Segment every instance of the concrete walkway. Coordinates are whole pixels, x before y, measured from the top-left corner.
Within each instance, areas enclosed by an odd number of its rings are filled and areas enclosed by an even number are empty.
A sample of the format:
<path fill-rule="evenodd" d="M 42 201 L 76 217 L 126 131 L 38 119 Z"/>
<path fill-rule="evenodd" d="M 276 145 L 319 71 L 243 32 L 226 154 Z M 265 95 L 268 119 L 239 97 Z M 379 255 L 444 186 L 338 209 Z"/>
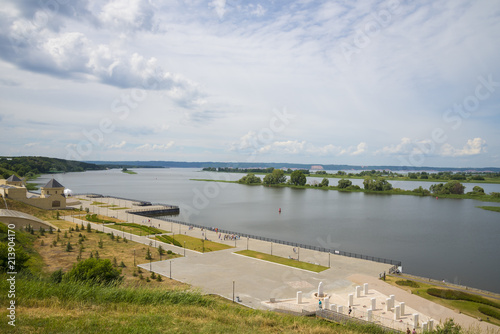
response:
<path fill-rule="evenodd" d="M 347 295 L 354 292 L 355 286 L 369 283 L 370 289 L 387 296 L 394 294 L 399 302 L 404 301 L 409 309 L 413 309 L 434 320 L 443 320 L 452 317 L 465 328 L 476 326 L 484 331 L 491 330 L 495 333 L 500 333 L 499 327 L 480 322 L 472 318 L 445 308 L 381 281 L 377 278 L 384 271 L 388 272 L 391 265 L 303 249 L 297 250 L 290 246 L 246 238 L 237 240 L 221 240 L 216 232 L 196 228 L 192 229 L 185 225 L 128 214 L 123 210 L 113 210 L 90 204 L 94 201 L 103 202 L 133 209 L 132 202 L 120 199 L 106 198 L 91 199 L 81 202 L 82 208 L 89 208 L 90 212 L 117 218 L 126 221 L 152 226 L 178 234 L 183 234 L 198 238 L 203 238 L 229 245 L 235 248 L 215 252 L 201 253 L 168 244 L 153 241 L 146 236 L 138 236 L 117 231 L 100 224 L 91 224 L 92 228 L 115 233 L 130 240 L 155 247 L 161 244 L 163 248 L 187 256 L 170 260 L 139 265 L 144 269 L 153 271 L 162 275 L 200 288 L 203 293 L 212 293 L 221 295 L 229 299 L 239 297 L 241 303 L 253 308 L 266 309 L 273 306 L 269 299 L 292 301 L 298 291 L 302 291 L 305 299 L 314 298 L 319 282 L 323 282 L 324 291 L 329 295 L 335 295 L 339 304 L 344 299 L 347 307 Z M 331 267 L 320 273 L 316 273 L 246 257 L 233 252 L 248 249 L 284 257 L 298 258 L 303 261 Z M 76 218 L 67 218 L 76 223 L 82 223 Z"/>

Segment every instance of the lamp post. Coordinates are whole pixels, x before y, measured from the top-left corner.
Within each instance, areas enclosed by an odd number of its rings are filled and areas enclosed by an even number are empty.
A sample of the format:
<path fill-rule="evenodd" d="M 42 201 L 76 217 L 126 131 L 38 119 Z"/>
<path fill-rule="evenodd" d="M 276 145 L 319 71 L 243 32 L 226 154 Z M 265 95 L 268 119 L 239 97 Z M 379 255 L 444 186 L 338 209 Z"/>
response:
<path fill-rule="evenodd" d="M 232 300 L 234 304 L 235 298 L 235 281 L 233 281 L 232 284 L 233 295 Z"/>
<path fill-rule="evenodd" d="M 249 248 L 249 237 L 247 237 L 247 251 Z"/>
<path fill-rule="evenodd" d="M 172 270 L 171 271 L 172 267 L 172 265 L 171 267 L 172 261 L 170 261 L 170 279 L 172 279 L 172 274 L 171 276 Z"/>
<path fill-rule="evenodd" d="M 203 251 L 204 254 L 204 241 L 206 240 L 202 239 Z"/>
<path fill-rule="evenodd" d="M 135 257 L 136 253 L 135 254 L 135 249 L 133 250 L 134 260 L 134 266 L 136 266 L 136 261 Z"/>
<path fill-rule="evenodd" d="M 273 244 L 271 241 L 271 257 L 273 254 L 272 255 L 273 250 Z"/>
<path fill-rule="evenodd" d="M 186 255 L 186 241 L 184 241 L 184 258 Z"/>

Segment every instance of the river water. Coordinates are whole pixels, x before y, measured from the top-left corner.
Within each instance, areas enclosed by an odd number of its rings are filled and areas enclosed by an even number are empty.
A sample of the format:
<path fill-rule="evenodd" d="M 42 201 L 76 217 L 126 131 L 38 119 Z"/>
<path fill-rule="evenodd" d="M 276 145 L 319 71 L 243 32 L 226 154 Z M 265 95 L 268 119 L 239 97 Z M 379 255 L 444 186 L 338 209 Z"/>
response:
<path fill-rule="evenodd" d="M 52 177 L 76 193 L 96 193 L 180 206 L 181 212 L 176 219 L 209 227 L 218 227 L 234 231 L 324 247 L 401 261 L 405 272 L 496 292 L 500 294 L 500 213 L 478 209 L 478 205 L 499 205 L 499 203 L 489 203 L 472 200 L 440 199 L 429 197 L 351 193 L 313 189 L 272 188 L 261 186 L 248 186 L 236 184 L 193 181 L 189 179 L 219 179 L 238 180 L 243 174 L 227 174 L 203 172 L 197 169 L 135 169 L 139 174 L 131 175 L 115 170 L 45 175 L 36 181 L 42 185 Z M 395 188 L 412 189 L 421 186 L 428 189 L 433 182 L 391 182 Z M 488 193 L 492 191 L 500 192 L 500 185 L 479 184 Z M 330 184 L 335 185 L 338 179 L 330 179 Z M 362 180 L 352 180 L 356 184 L 362 184 Z M 474 185 L 466 184 L 468 192 Z"/>

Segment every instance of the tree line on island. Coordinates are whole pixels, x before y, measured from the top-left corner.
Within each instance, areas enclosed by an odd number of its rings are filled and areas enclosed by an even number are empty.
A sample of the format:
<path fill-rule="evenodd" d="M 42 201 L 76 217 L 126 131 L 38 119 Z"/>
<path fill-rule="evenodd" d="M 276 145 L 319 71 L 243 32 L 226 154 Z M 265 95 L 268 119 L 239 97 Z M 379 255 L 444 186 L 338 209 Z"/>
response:
<path fill-rule="evenodd" d="M 288 180 L 285 171 L 278 169 L 274 169 L 262 179 L 251 172 L 237 181 L 241 184 L 252 185 L 281 186 L 312 187 L 326 188 L 347 191 L 389 192 L 396 193 L 410 192 L 416 195 L 426 196 L 431 195 L 464 195 L 465 190 L 465 186 L 456 180 L 451 180 L 445 183 L 432 184 L 429 189 L 425 189 L 421 186 L 411 191 L 405 191 L 395 187 L 383 177 L 373 177 L 370 175 L 365 176 L 363 183 L 363 189 L 357 185 L 353 185 L 352 181 L 346 178 L 339 179 L 337 186 L 329 186 L 329 180 L 325 177 L 321 182 L 313 181 L 313 184 L 307 184 L 306 173 L 302 170 L 298 170 L 292 171 Z M 467 195 L 478 196 L 486 195 L 483 188 L 479 186 L 474 186 L 472 191 L 467 193 Z M 500 193 L 493 192 L 489 195 L 495 198 L 500 198 Z"/>

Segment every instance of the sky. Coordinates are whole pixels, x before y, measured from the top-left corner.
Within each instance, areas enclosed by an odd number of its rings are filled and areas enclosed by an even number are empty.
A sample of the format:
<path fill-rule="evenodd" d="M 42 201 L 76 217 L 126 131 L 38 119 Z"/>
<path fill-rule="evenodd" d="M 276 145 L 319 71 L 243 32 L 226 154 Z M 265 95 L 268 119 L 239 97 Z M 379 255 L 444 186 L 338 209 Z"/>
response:
<path fill-rule="evenodd" d="M 155 160 L 249 162 L 457 167 L 500 167 L 500 3 L 491 0 L 387 1 L 291 1 L 103 0 L 70 1 L 66 0 L 0 0 L 0 156 L 37 155 L 84 161 L 97 160 Z"/>

